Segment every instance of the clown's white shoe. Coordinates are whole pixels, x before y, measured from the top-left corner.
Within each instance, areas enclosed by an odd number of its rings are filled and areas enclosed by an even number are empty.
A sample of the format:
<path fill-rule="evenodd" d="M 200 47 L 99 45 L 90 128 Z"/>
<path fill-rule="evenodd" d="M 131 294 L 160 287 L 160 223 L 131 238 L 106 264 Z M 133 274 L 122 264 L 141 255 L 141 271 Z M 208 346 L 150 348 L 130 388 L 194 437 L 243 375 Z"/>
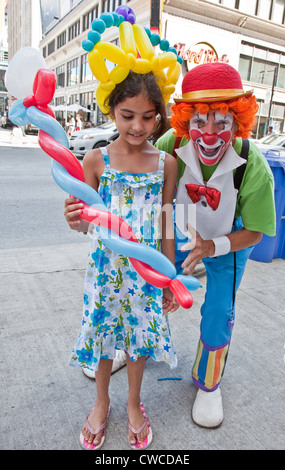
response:
<path fill-rule="evenodd" d="M 198 390 L 194 404 L 192 410 L 192 418 L 194 422 L 200 426 L 208 428 L 216 428 L 220 426 L 223 420 L 223 411 L 222 398 L 220 388 L 219 388 L 212 392 L 206 392 L 198 388 Z"/>
<path fill-rule="evenodd" d="M 111 372 L 112 374 L 116 372 L 126 365 L 127 358 L 126 356 L 126 352 L 122 350 L 118 350 L 117 349 L 115 358 L 113 361 L 112 370 Z M 85 368 L 83 368 L 83 370 L 84 374 L 90 378 L 95 379 L 95 372 L 89 369 Z"/>

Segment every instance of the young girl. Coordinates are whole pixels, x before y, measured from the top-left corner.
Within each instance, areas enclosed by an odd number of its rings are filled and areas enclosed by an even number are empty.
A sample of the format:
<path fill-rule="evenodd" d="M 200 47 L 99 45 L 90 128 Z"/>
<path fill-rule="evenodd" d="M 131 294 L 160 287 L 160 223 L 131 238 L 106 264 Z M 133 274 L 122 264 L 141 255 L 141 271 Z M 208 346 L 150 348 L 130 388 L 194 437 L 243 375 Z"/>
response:
<path fill-rule="evenodd" d="M 151 429 L 140 400 L 140 393 L 146 356 L 150 356 L 156 361 L 165 361 L 172 367 L 176 367 L 176 355 L 172 345 L 166 313 L 177 310 L 178 303 L 170 290 L 164 289 L 162 301 L 162 291 L 145 282 L 134 269 L 128 259 L 108 249 L 101 240 L 92 237 L 85 281 L 82 331 L 76 343 L 69 364 L 90 368 L 96 371 L 97 402 L 87 419 L 80 436 L 82 447 L 98 450 L 103 444 L 105 437 L 105 429 L 110 407 L 108 390 L 113 360 L 117 350 L 125 350 L 127 354 L 127 366 L 129 393 L 127 401 L 129 442 L 133 449 L 144 448 L 150 444 L 152 437 Z M 166 232 L 166 217 L 162 216 L 162 233 L 159 237 L 158 217 L 162 206 L 172 205 L 177 173 L 177 166 L 175 158 L 158 150 L 147 140 L 151 137 L 155 139 L 164 132 L 168 124 L 161 92 L 152 73 L 141 75 L 130 72 L 127 78 L 114 89 L 107 100 L 111 117 L 116 123 L 120 138 L 105 148 L 93 150 L 87 153 L 83 161 L 83 166 L 86 183 L 98 190 L 109 211 L 125 219 L 132 228 L 139 241 L 159 249 L 174 263 L 174 239 L 168 219 Z M 65 215 L 71 229 L 87 232 L 87 223 L 79 218 L 82 204 L 71 198 L 66 200 Z"/>

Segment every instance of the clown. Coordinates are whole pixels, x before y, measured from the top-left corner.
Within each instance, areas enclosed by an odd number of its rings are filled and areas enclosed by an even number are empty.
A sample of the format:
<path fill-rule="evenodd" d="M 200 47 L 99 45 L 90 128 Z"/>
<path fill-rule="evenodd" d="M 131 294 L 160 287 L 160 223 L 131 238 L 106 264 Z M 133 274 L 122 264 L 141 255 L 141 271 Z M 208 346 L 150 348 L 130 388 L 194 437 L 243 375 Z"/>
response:
<path fill-rule="evenodd" d="M 179 171 L 175 212 L 176 228 L 176 269 L 192 275 L 198 262 L 202 260 L 206 269 L 207 283 L 205 299 L 201 312 L 200 336 L 192 376 L 198 390 L 192 411 L 192 419 L 200 426 L 211 428 L 217 427 L 223 422 L 223 410 L 220 384 L 226 362 L 234 324 L 236 292 L 242 279 L 247 260 L 254 245 L 260 241 L 263 233 L 274 237 L 275 231 L 274 185 L 272 173 L 265 159 L 254 144 L 246 139 L 250 136 L 258 106 L 252 92 L 245 92 L 238 72 L 226 63 L 211 63 L 197 66 L 185 75 L 182 85 L 182 98 L 176 100 L 173 107 L 172 128 L 155 144 L 158 148 L 177 155 Z M 239 176 L 242 183 L 236 184 Z"/>

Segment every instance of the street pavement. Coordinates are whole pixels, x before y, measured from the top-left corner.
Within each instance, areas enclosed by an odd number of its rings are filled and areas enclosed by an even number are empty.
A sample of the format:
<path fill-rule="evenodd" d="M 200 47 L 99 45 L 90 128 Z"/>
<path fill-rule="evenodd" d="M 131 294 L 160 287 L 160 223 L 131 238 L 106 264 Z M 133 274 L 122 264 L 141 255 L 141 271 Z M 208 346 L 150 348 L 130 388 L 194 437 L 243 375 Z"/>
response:
<path fill-rule="evenodd" d="M 96 399 L 95 383 L 79 369 L 66 365 L 81 327 L 82 295 L 89 241 L 79 242 L 62 245 L 0 250 L 1 334 L 1 410 L 0 449 L 7 450 L 79 450 L 79 433 Z M 169 317 L 173 339 L 178 358 L 178 367 L 170 370 L 166 364 L 147 360 L 141 396 L 152 427 L 154 438 L 149 452 L 161 452 L 203 450 L 284 450 L 285 446 L 285 392 L 285 292 L 284 288 L 285 264 L 284 259 L 274 259 L 270 264 L 249 260 L 237 297 L 236 320 L 231 347 L 221 387 L 224 405 L 224 421 L 220 428 L 211 430 L 198 427 L 191 419 L 191 409 L 197 391 L 191 380 L 191 369 L 194 361 L 199 334 L 200 308 L 204 297 L 206 280 L 203 269 L 195 271 L 203 286 L 193 293 L 194 303 L 190 310 L 179 309 Z M 128 389 L 125 367 L 112 375 L 110 388 L 111 408 L 103 452 L 129 451 L 128 441 L 126 401 Z M 37 145 L 32 136 L 25 145 Z M 157 380 L 178 377 L 182 380 Z"/>

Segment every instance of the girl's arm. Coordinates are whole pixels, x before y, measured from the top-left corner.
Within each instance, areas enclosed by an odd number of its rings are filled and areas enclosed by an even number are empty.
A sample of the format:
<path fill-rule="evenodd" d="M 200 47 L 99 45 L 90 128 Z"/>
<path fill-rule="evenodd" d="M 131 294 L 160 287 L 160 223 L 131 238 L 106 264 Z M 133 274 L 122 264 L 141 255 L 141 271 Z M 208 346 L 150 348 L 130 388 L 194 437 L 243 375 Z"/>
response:
<path fill-rule="evenodd" d="M 100 176 L 104 170 L 104 163 L 100 149 L 95 149 L 97 150 L 92 150 L 86 154 L 83 160 L 83 168 L 85 180 L 85 183 L 91 186 L 97 191 L 99 186 Z M 74 198 L 67 198 L 65 201 L 65 207 L 64 214 L 70 228 L 77 231 L 87 233 L 89 225 L 89 222 L 84 221 L 79 217 L 82 212 L 83 205 L 78 199 Z"/>
<path fill-rule="evenodd" d="M 174 194 L 178 171 L 178 166 L 176 160 L 172 155 L 166 154 L 164 173 L 164 183 L 162 195 L 161 239 L 161 251 L 175 266 L 175 240 L 173 218 L 173 200 Z M 164 313 L 176 311 L 179 305 L 169 288 L 164 289 L 163 302 Z"/>

